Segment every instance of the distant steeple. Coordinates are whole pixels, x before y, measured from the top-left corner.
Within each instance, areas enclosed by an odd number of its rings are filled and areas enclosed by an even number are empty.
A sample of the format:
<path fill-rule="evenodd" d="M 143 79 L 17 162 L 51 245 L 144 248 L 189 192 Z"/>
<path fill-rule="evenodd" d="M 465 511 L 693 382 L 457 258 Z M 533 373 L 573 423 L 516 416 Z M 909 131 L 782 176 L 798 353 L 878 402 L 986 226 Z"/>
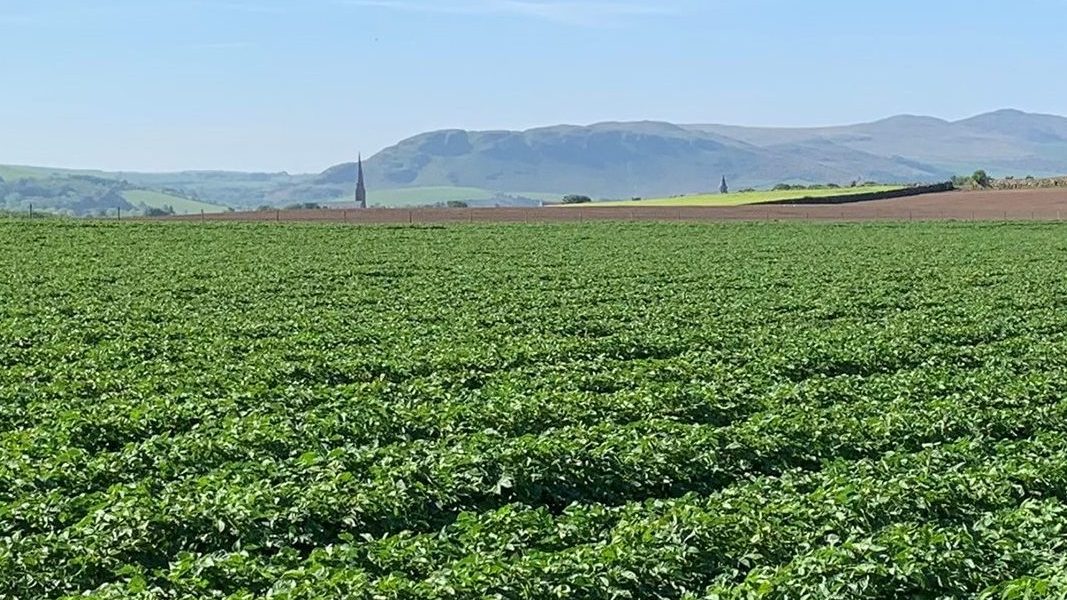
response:
<path fill-rule="evenodd" d="M 721 194 L 728 194 L 729 192 L 729 188 L 728 188 L 725 176 L 724 177 L 723 175 L 721 184 L 719 190 Z"/>
<path fill-rule="evenodd" d="M 364 174 L 362 164 L 361 154 L 360 153 L 357 164 L 357 181 L 355 193 L 355 202 L 358 208 L 367 208 L 365 183 L 364 182 Z"/>

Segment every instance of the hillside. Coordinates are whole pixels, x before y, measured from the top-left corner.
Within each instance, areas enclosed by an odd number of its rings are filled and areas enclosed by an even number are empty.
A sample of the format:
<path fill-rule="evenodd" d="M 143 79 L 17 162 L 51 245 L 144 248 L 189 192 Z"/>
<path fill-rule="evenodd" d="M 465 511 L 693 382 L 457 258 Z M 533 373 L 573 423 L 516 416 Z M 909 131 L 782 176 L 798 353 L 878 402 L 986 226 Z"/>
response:
<path fill-rule="evenodd" d="M 173 190 L 155 190 L 137 186 L 112 174 L 96 172 L 24 167 L 0 166 L 0 210 L 18 212 L 32 210 L 74 216 L 102 216 L 115 215 L 120 211 L 126 214 L 144 214 L 152 209 L 171 211 L 177 214 L 189 214 L 202 212 L 222 212 L 228 210 L 225 206 L 208 203 L 187 197 L 184 192 Z"/>
<path fill-rule="evenodd" d="M 573 190 L 599 197 L 617 198 L 697 192 L 712 189 L 719 176 L 724 174 L 737 187 L 766 187 L 783 181 L 811 183 L 824 182 L 846 183 L 859 178 L 898 182 L 927 181 L 947 178 L 950 172 L 896 158 L 879 157 L 830 143 L 810 142 L 805 144 L 761 147 L 725 136 L 691 130 L 665 123 L 607 123 L 586 127 L 554 127 L 521 132 L 468 132 L 459 130 L 430 133 L 406 140 L 368 160 L 367 171 L 372 187 L 452 185 L 502 190 L 532 190 L 562 194 Z"/>
<path fill-rule="evenodd" d="M 136 207 L 142 206 L 159 209 L 172 209 L 175 214 L 218 213 L 227 211 L 227 207 L 216 205 L 156 191 L 146 190 L 132 190 L 123 192 L 123 196 L 129 202 Z"/>
<path fill-rule="evenodd" d="M 657 122 L 605 123 L 588 126 L 559 126 L 520 131 L 480 131 L 446 130 L 417 135 L 388 148 L 366 161 L 371 188 L 457 186 L 496 190 L 533 190 L 549 193 L 579 192 L 598 197 L 616 198 L 691 193 L 713 189 L 719 176 L 725 175 L 734 187 L 768 187 L 779 182 L 844 184 L 856 180 L 902 183 L 935 181 L 982 168 L 995 174 L 1048 175 L 1067 172 L 1067 118 L 1003 110 L 955 122 L 921 116 L 898 116 L 871 123 L 825 128 L 757 128 L 722 125 L 678 125 Z M 325 171 L 316 182 L 336 185 L 354 179 L 354 164 L 342 164 Z"/>
<path fill-rule="evenodd" d="M 870 123 L 839 127 L 813 128 L 757 128 L 720 125 L 686 125 L 688 130 L 729 137 L 764 148 L 773 148 L 791 144 L 832 144 L 848 150 L 883 157 L 902 157 L 931 168 L 958 173 L 965 173 L 980 168 L 1003 175 L 1053 175 L 1067 172 L 1067 118 L 1051 115 L 1032 114 L 1014 110 L 1001 110 L 954 122 L 929 117 L 902 115 Z"/>

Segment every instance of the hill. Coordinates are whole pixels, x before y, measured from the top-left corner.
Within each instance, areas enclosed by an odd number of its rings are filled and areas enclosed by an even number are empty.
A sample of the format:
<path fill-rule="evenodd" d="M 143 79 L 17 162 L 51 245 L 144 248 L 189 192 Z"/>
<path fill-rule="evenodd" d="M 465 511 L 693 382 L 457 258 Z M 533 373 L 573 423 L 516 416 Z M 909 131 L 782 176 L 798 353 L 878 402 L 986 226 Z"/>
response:
<path fill-rule="evenodd" d="M 881 157 L 902 157 L 928 168 L 957 173 L 965 173 L 981 168 L 997 174 L 1046 176 L 1067 173 L 1067 118 L 1051 115 L 1034 114 L 1013 110 L 1001 110 L 953 122 L 929 117 L 904 115 L 869 123 L 838 127 L 814 128 L 757 128 L 720 125 L 686 125 L 685 129 L 729 137 L 764 148 L 772 148 L 798 144 L 831 144 L 848 150 Z"/>
<path fill-rule="evenodd" d="M 557 194 L 579 192 L 599 197 L 661 196 L 712 190 L 719 176 L 725 175 L 734 187 L 768 187 L 780 182 L 845 184 L 855 180 L 901 183 L 934 181 L 982 168 L 996 174 L 1047 175 L 1067 172 L 1067 118 L 1003 110 L 955 122 L 928 117 L 904 115 L 864 124 L 818 128 L 758 128 L 708 124 L 680 125 L 658 122 L 604 123 L 587 126 L 558 126 L 519 131 L 482 131 L 444 130 L 417 135 L 386 149 L 366 161 L 371 188 L 452 186 L 496 190 L 530 190 Z M 354 179 L 354 165 L 347 163 L 330 168 L 316 179 L 317 184 L 340 184 Z"/>
<path fill-rule="evenodd" d="M 162 190 L 145 188 L 134 184 L 113 174 L 93 171 L 80 171 L 31 167 L 0 166 L 0 210 L 22 212 L 30 210 L 75 216 L 95 216 L 114 215 L 118 211 L 128 214 L 148 213 L 151 209 L 172 211 L 177 214 L 227 211 L 227 207 L 197 200 L 178 190 Z"/>
<path fill-rule="evenodd" d="M 470 132 L 457 130 L 428 133 L 407 140 L 370 158 L 366 168 L 372 187 L 452 185 L 502 190 L 531 190 L 560 194 L 572 191 L 610 198 L 688 193 L 712 189 L 719 176 L 724 175 L 737 187 L 762 187 L 785 181 L 799 183 L 847 183 L 856 179 L 877 179 L 896 182 L 927 181 L 947 178 L 951 172 L 897 158 L 881 157 L 818 140 L 764 147 L 717 134 L 692 130 L 669 123 L 607 123 L 584 127 L 561 126 L 520 132 Z"/>

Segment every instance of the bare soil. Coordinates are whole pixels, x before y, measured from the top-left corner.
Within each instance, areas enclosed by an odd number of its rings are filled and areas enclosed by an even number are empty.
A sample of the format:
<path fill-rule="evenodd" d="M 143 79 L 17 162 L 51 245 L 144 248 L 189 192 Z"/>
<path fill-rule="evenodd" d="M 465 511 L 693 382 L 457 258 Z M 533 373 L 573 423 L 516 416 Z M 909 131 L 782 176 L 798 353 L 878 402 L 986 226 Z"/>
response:
<path fill-rule="evenodd" d="M 198 221 L 202 220 L 221 221 L 335 222 L 393 224 L 413 224 L 483 222 L 563 222 L 640 220 L 647 221 L 688 220 L 693 221 L 774 220 L 851 221 L 891 220 L 971 220 L 992 221 L 1015 220 L 1059 220 L 1067 217 L 1067 188 L 1059 189 L 959 192 L 951 192 L 901 198 L 829 205 L 757 205 L 726 207 L 598 207 L 594 205 L 533 208 L 480 208 L 354 209 L 288 210 L 173 216 L 164 220 Z"/>

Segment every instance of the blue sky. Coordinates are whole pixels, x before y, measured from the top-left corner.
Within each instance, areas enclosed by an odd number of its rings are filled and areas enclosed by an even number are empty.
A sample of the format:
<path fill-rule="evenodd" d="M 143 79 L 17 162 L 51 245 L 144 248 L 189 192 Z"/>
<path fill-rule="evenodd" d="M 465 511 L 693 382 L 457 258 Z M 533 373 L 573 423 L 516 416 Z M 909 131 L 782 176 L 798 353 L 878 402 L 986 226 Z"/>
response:
<path fill-rule="evenodd" d="M 0 163 L 134 170 L 229 169 L 311 172 L 377 150 L 422 131 L 445 128 L 518 129 L 554 124 L 646 119 L 755 125 L 822 125 L 866 121 L 904 112 L 955 119 L 1002 107 L 1067 115 L 1066 3 L 1061 0 L 807 0 L 82 0 L 0 0 Z"/>

